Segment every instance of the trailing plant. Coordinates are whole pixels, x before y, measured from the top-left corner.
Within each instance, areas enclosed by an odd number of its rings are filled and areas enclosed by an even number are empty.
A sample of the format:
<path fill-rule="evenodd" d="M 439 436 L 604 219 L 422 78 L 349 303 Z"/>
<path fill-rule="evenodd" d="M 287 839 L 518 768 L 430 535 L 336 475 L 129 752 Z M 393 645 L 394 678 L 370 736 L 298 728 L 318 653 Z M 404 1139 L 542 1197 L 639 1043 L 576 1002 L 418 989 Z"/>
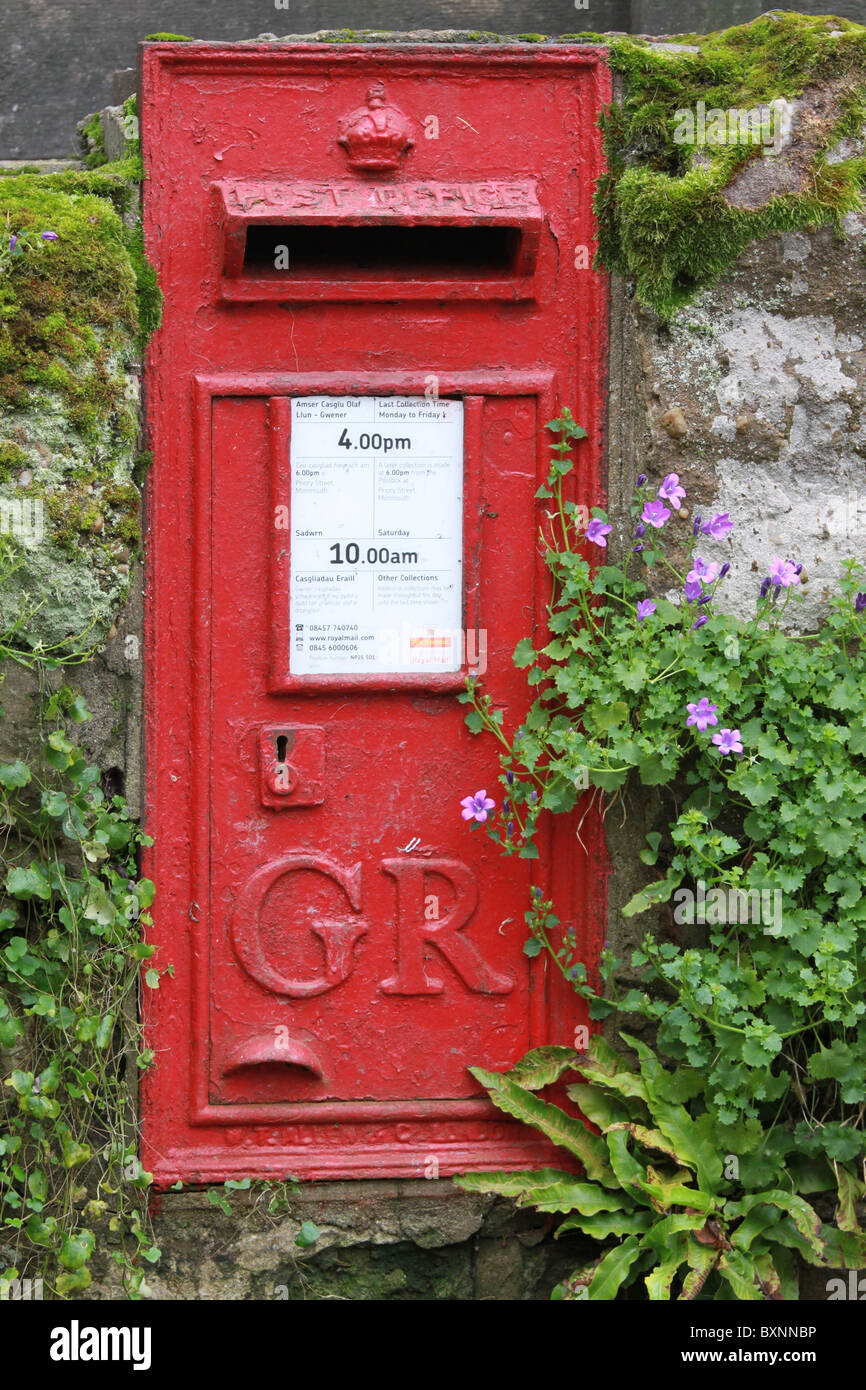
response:
<path fill-rule="evenodd" d="M 657 1057 L 699 1072 L 705 1083 L 693 1102 L 695 1120 L 705 1113 L 718 1153 L 735 1156 L 744 1192 L 837 1193 L 839 1229 L 857 1235 L 854 1201 L 863 1195 L 866 1097 L 866 851 L 861 814 L 866 798 L 866 573 L 859 561 L 847 561 L 827 618 L 818 633 L 798 634 L 783 627 L 791 606 L 800 601 L 800 565 L 782 556 L 771 557 L 750 621 L 719 612 L 719 590 L 730 568 L 732 522 L 726 514 L 688 520 L 679 475 L 668 475 L 653 496 L 642 474 L 631 510 L 636 532 L 621 563 L 590 566 L 586 543 L 604 555 L 612 529 L 602 508 L 586 513 L 567 493 L 573 448 L 584 434 L 567 411 L 548 427 L 557 440 L 543 497 L 550 500 L 551 530 L 544 538 L 553 587 L 547 644 L 538 651 L 527 638 L 514 653 L 536 695 L 521 726 L 509 738 L 500 712 L 476 684 L 466 690 L 469 728 L 492 733 L 501 745 L 503 803 L 469 811 L 508 855 L 536 857 L 539 816 L 574 810 L 585 786 L 618 800 L 627 781 L 658 789 L 666 813 L 640 857 L 657 875 L 623 909 L 628 917 L 674 904 L 665 939 L 650 931 L 627 967 L 606 950 L 595 981 L 578 955 L 573 924 L 560 924 L 552 903 L 535 897 L 528 914 L 530 955 L 545 949 L 599 1021 L 613 1013 L 642 1016 L 655 1032 Z M 856 1238 L 845 1260 L 863 1255 Z"/>
<path fill-rule="evenodd" d="M 89 764 L 69 731 L 90 717 L 84 702 L 65 682 L 49 687 L 50 673 L 85 659 L 87 652 L 62 649 L 28 651 L 20 636 L 31 630 L 36 605 L 24 599 L 17 623 L 0 636 L 0 684 L 11 661 L 25 664 L 38 677 L 40 737 L 31 754 L 0 762 L 0 1059 L 0 1296 L 8 1296 L 14 1281 L 42 1279 L 45 1296 L 69 1297 L 88 1288 L 97 1227 L 107 1228 L 110 1256 L 120 1266 L 124 1288 L 133 1299 L 146 1291 L 143 1270 L 160 1255 L 150 1236 L 146 1202 L 151 1177 L 139 1163 L 131 1108 L 138 1070 L 150 1064 L 151 1054 L 143 1049 L 136 1014 L 141 967 L 156 949 L 140 942 L 140 923 L 148 923 L 154 885 L 138 873 L 137 850 L 149 842 L 130 817 L 124 799 L 102 791 L 99 769 Z M 8 539 L 0 536 L 0 586 L 8 585 L 18 566 Z M 146 986 L 158 988 L 160 972 L 152 966 L 145 974 Z"/>

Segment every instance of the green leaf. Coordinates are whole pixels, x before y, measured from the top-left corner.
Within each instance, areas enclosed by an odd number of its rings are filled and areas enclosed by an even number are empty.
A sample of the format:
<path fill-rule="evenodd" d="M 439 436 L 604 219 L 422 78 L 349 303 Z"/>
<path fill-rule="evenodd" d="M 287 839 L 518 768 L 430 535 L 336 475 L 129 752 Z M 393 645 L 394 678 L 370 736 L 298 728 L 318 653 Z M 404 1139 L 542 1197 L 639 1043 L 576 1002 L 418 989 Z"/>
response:
<path fill-rule="evenodd" d="M 28 784 L 31 780 L 32 775 L 29 767 L 18 759 L 9 764 L 0 765 L 0 784 L 9 789 L 22 787 Z"/>
<path fill-rule="evenodd" d="M 731 1288 L 735 1298 L 742 1301 L 763 1301 L 763 1292 L 756 1282 L 754 1265 L 742 1251 L 732 1249 L 723 1252 L 719 1259 L 717 1268 Z"/>
<path fill-rule="evenodd" d="M 307 1248 L 313 1245 L 319 1239 L 320 1233 L 319 1228 L 311 1221 L 305 1221 L 301 1226 L 295 1239 L 295 1244 L 302 1248 Z"/>
<path fill-rule="evenodd" d="M 61 1160 L 62 1166 L 68 1170 L 87 1161 L 91 1155 L 91 1150 L 88 1144 L 75 1141 L 70 1135 L 64 1135 L 61 1144 L 62 1155 Z"/>
<path fill-rule="evenodd" d="M 621 1190 L 608 1191 L 602 1184 L 577 1182 L 572 1176 L 567 1181 L 554 1183 L 538 1188 L 531 1193 L 524 1193 L 518 1200 L 518 1206 L 533 1205 L 539 1212 L 554 1213 L 570 1213 L 576 1211 L 586 1216 L 593 1216 L 600 1212 L 621 1211 L 628 1208 L 629 1200 Z"/>
<path fill-rule="evenodd" d="M 650 832 L 646 837 L 649 848 L 641 851 L 639 857 L 643 863 L 649 866 L 654 866 L 657 861 L 659 850 L 663 838 L 660 832 Z"/>
<path fill-rule="evenodd" d="M 678 1239 L 684 1234 L 703 1230 L 706 1223 L 704 1215 L 700 1213 L 675 1213 L 656 1221 L 647 1232 L 641 1243 L 642 1248 L 651 1249 L 658 1259 L 662 1259 L 669 1248 L 680 1246 L 681 1252 L 677 1265 L 686 1259 L 686 1241 Z"/>
<path fill-rule="evenodd" d="M 614 727 L 622 726 L 629 717 L 629 709 L 627 703 L 620 701 L 615 701 L 608 704 L 594 704 L 587 712 L 588 719 L 599 733 L 603 733 Z"/>
<path fill-rule="evenodd" d="M 547 1188 L 556 1183 L 574 1183 L 574 1175 L 558 1170 L 548 1169 L 508 1172 L 473 1172 L 455 1176 L 453 1180 L 457 1186 L 466 1191 L 495 1194 L 508 1197 L 519 1197 L 539 1189 Z"/>
<path fill-rule="evenodd" d="M 685 1171 L 680 1175 L 664 1176 L 648 1165 L 646 1180 L 641 1179 L 639 1186 L 648 1197 L 656 1210 L 667 1211 L 672 1205 L 681 1206 L 708 1215 L 717 1209 L 719 1202 L 715 1197 L 689 1185 L 683 1179 L 689 1176 Z"/>
<path fill-rule="evenodd" d="M 637 892 L 622 909 L 622 916 L 630 917 L 641 913 L 658 904 L 669 901 L 671 896 L 682 880 L 682 874 L 675 874 L 647 886 Z"/>
<path fill-rule="evenodd" d="M 592 1123 L 603 1131 L 615 1123 L 629 1120 L 629 1115 L 625 1107 L 613 1098 L 605 1094 L 599 1086 L 575 1083 L 567 1086 L 566 1091 L 569 1098 L 575 1101 L 582 1113 Z"/>
<path fill-rule="evenodd" d="M 685 1262 L 687 1246 L 685 1237 L 680 1235 L 671 1242 L 671 1253 L 668 1258 L 657 1265 L 645 1279 L 649 1301 L 669 1301 L 671 1296 L 671 1285 L 681 1265 Z"/>
<path fill-rule="evenodd" d="M 58 1258 L 65 1269 L 73 1271 L 80 1270 L 92 1254 L 95 1242 L 95 1238 L 90 1230 L 83 1229 L 72 1235 L 68 1234 L 64 1236 Z"/>
<path fill-rule="evenodd" d="M 591 1239 L 604 1241 L 613 1236 L 619 1237 L 644 1234 L 653 1220 L 653 1214 L 648 1210 L 622 1211 L 601 1212 L 596 1215 L 585 1215 L 577 1211 L 569 1216 L 560 1224 L 555 1233 L 555 1239 L 572 1230 L 579 1230 Z"/>
<path fill-rule="evenodd" d="M 606 1254 L 601 1261 L 589 1286 L 588 1297 L 594 1301 L 612 1301 L 623 1284 L 628 1278 L 633 1265 L 640 1255 L 639 1243 L 636 1237 L 630 1235 L 618 1246 Z"/>
<path fill-rule="evenodd" d="M 790 1216 L 797 1230 L 811 1250 L 817 1257 L 823 1257 L 824 1251 L 821 1221 L 814 1209 L 803 1198 L 789 1192 L 774 1189 L 756 1194 L 752 1193 L 738 1201 L 727 1202 L 724 1209 L 726 1217 L 745 1216 L 756 1206 L 764 1204 L 773 1205 Z"/>
<path fill-rule="evenodd" d="M 578 1060 L 576 1052 L 573 1048 L 552 1045 L 535 1049 L 524 1056 L 511 1070 L 509 1074 L 512 1081 L 530 1091 L 536 1091 L 556 1082 L 567 1071 L 575 1068 Z"/>
<path fill-rule="evenodd" d="M 584 1128 L 583 1124 L 569 1116 L 558 1107 L 545 1102 L 512 1081 L 509 1075 L 485 1071 L 480 1068 L 470 1067 L 469 1071 L 488 1091 L 493 1102 L 504 1112 L 533 1126 L 555 1144 L 559 1145 L 581 1161 L 589 1177 L 615 1187 L 617 1183 L 608 1163 L 604 1142 Z"/>
<path fill-rule="evenodd" d="M 65 1297 L 82 1292 L 90 1286 L 92 1276 L 88 1268 L 83 1266 L 71 1272 L 66 1272 L 59 1275 L 56 1281 L 56 1288 L 58 1293 Z"/>
<path fill-rule="evenodd" d="M 532 665 L 536 658 L 536 653 L 531 640 L 527 638 L 523 638 L 518 644 L 515 650 L 513 658 L 515 666 L 520 669 L 524 669 Z"/>
<path fill-rule="evenodd" d="M 679 1297 L 679 1301 L 692 1301 L 697 1298 L 703 1288 L 719 1257 L 720 1251 L 710 1246 L 701 1245 L 694 1239 L 687 1239 L 687 1259 L 689 1266 L 689 1273 L 685 1276 Z"/>
<path fill-rule="evenodd" d="M 31 864 L 27 869 L 18 867 L 11 869 L 7 875 L 5 885 L 7 890 L 12 897 L 27 900 L 37 897 L 43 900 L 49 900 L 51 896 L 50 886 L 44 873 L 39 865 Z"/>
<path fill-rule="evenodd" d="M 860 1232 L 860 1227 L 856 1212 L 856 1202 L 866 1196 L 866 1184 L 843 1167 L 837 1164 L 835 1170 L 838 1198 L 836 1217 L 837 1225 L 841 1230 L 849 1232 Z"/>

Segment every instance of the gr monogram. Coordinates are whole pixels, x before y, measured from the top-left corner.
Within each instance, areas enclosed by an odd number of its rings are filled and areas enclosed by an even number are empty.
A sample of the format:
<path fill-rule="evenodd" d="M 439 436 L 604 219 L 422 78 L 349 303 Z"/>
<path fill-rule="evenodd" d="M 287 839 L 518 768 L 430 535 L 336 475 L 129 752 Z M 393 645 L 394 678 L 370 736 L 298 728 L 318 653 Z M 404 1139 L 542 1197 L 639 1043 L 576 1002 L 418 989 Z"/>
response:
<path fill-rule="evenodd" d="M 363 916 L 361 862 L 347 868 L 325 855 L 301 851 L 265 864 L 250 877 L 240 894 L 231 918 L 230 933 L 235 953 L 249 976 L 274 993 L 296 999 L 310 998 L 334 989 L 350 977 L 355 965 L 355 946 L 372 929 Z M 426 946 L 433 946 L 471 992 L 493 995 L 509 994 L 514 988 L 514 979 L 491 968 L 465 930 L 477 906 L 478 892 L 474 876 L 466 864 L 455 858 L 404 857 L 383 859 L 380 870 L 395 881 L 397 904 L 396 920 L 397 956 L 395 971 L 379 983 L 382 993 L 399 996 L 437 995 L 444 990 L 444 981 L 428 974 L 425 962 Z M 320 973 L 304 980 L 286 975 L 267 959 L 261 940 L 259 914 L 266 896 L 280 880 L 299 871 L 316 872 L 338 885 L 349 909 L 342 915 L 315 920 L 309 928 L 322 944 L 323 964 Z M 426 875 L 435 875 L 451 884 L 455 901 L 445 915 L 432 921 L 425 907 L 430 898 L 426 893 Z"/>

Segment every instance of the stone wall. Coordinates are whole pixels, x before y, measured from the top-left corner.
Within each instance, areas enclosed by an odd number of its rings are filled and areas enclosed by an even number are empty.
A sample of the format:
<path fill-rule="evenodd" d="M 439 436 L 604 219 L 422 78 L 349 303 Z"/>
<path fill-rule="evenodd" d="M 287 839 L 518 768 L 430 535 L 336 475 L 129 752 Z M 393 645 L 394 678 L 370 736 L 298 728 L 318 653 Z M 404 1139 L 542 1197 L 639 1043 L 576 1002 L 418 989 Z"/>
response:
<path fill-rule="evenodd" d="M 723 590 L 725 608 L 743 618 L 752 616 L 759 586 L 775 553 L 803 563 L 803 605 L 792 614 L 791 629 L 811 630 L 817 626 L 844 559 L 866 554 L 866 216 L 852 213 L 845 218 L 842 236 L 830 230 L 774 236 L 752 246 L 734 269 L 665 327 L 641 307 L 622 281 L 613 285 L 610 360 L 608 491 L 620 545 L 631 544 L 627 506 L 640 471 L 659 483 L 667 473 L 678 472 L 693 513 L 729 512 L 736 529 L 725 541 L 704 543 L 705 558 L 733 562 Z M 635 856 L 660 809 L 659 800 L 642 787 L 633 801 L 626 796 L 628 819 L 610 818 L 607 831 L 615 871 L 609 881 L 609 937 L 618 954 L 625 956 L 648 929 L 649 913 L 626 921 L 618 911 L 650 877 Z"/>

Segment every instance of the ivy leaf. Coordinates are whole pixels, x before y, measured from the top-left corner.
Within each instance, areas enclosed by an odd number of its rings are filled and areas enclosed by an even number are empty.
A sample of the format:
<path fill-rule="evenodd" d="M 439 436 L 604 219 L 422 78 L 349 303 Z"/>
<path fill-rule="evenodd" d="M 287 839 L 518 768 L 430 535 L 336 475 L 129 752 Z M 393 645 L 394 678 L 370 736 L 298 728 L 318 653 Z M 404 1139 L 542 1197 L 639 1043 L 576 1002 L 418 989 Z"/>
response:
<path fill-rule="evenodd" d="M 302 1248 L 307 1248 L 313 1245 L 319 1239 L 320 1233 L 319 1228 L 311 1221 L 305 1221 L 301 1226 L 295 1240 L 296 1245 Z"/>
<path fill-rule="evenodd" d="M 527 638 L 520 640 L 517 646 L 514 653 L 513 659 L 515 666 L 520 669 L 524 669 L 532 665 L 537 656 L 531 640 Z"/>
<path fill-rule="evenodd" d="M 43 900 L 49 900 L 51 896 L 51 889 L 43 870 L 38 865 L 32 864 L 27 868 L 12 868 L 7 875 L 5 885 L 10 895 L 16 898 L 27 900 L 37 897 Z"/>
<path fill-rule="evenodd" d="M 32 774 L 30 768 L 19 759 L 9 764 L 0 765 L 0 784 L 9 789 L 23 787 L 31 781 Z"/>

